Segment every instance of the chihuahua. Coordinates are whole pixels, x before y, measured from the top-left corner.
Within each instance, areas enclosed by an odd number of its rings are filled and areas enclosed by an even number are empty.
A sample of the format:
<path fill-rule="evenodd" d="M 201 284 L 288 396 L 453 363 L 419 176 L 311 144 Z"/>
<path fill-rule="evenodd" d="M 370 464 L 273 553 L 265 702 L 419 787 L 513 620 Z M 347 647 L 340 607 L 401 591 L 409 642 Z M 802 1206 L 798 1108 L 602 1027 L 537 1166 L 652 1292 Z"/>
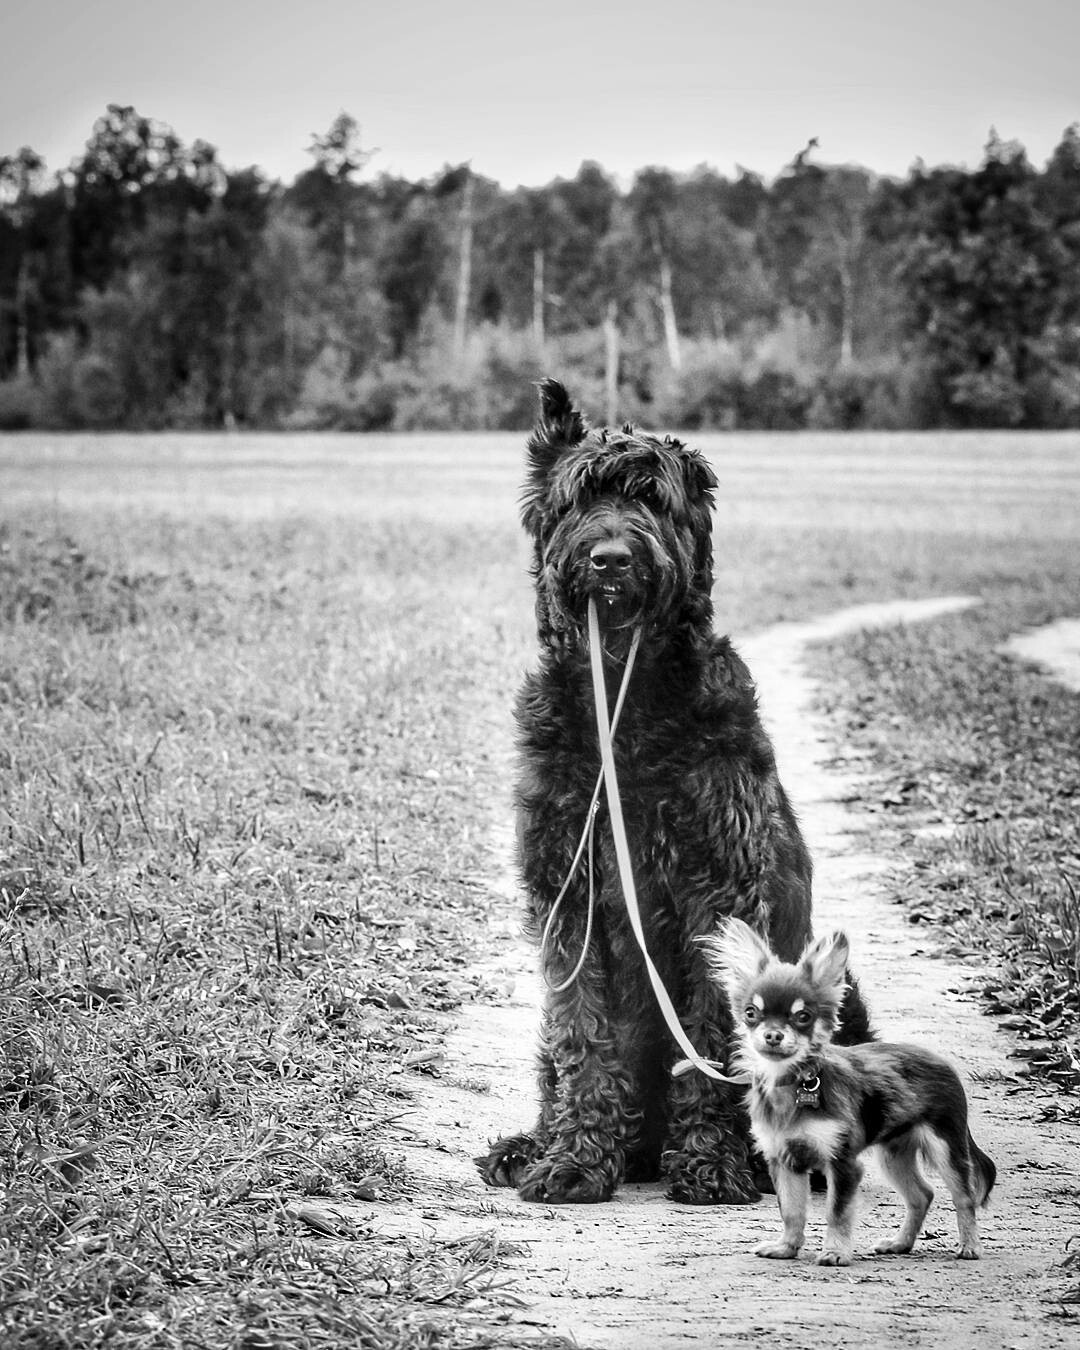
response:
<path fill-rule="evenodd" d="M 843 994 L 849 947 L 840 931 L 811 942 L 795 965 L 780 962 L 747 924 L 731 917 L 715 935 L 702 939 L 710 965 L 727 993 L 740 1045 L 735 1063 L 750 1079 L 748 1101 L 753 1135 L 767 1161 L 784 1222 L 781 1238 L 757 1246 L 756 1255 L 779 1259 L 795 1259 L 803 1245 L 812 1171 L 823 1171 L 827 1179 L 826 1234 L 817 1264 L 842 1267 L 850 1263 L 856 1197 L 862 1174 L 860 1154 L 876 1146 L 886 1175 L 905 1203 L 905 1216 L 896 1235 L 873 1248 L 878 1255 L 911 1251 L 934 1195 L 919 1166 L 920 1154 L 932 1162 L 949 1188 L 957 1215 L 960 1259 L 976 1260 L 981 1254 L 975 1207 L 986 1204 L 996 1177 L 996 1166 L 976 1145 L 968 1128 L 968 1102 L 956 1070 L 941 1056 L 913 1045 L 873 1041 L 848 1047 L 831 1045 Z"/>

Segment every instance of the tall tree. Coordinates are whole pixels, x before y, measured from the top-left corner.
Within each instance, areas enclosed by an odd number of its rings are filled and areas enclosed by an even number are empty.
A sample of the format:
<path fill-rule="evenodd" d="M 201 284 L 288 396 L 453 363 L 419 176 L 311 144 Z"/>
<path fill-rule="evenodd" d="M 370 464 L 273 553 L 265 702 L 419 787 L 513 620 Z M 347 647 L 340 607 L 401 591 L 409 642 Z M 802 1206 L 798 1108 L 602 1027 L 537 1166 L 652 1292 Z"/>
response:
<path fill-rule="evenodd" d="M 31 306 L 41 298 L 37 292 L 38 279 L 34 274 L 34 257 L 29 236 L 36 200 L 43 186 L 45 161 L 29 147 L 23 147 L 14 155 L 0 157 L 0 241 L 6 233 L 8 238 L 0 252 L 6 262 L 5 271 L 14 259 L 13 299 L 10 308 L 14 332 L 14 368 L 16 376 L 25 378 L 30 372 Z M 0 372 L 4 367 L 4 331 L 0 326 Z M 0 298 L 10 290 L 0 275 Z M 4 316 L 0 308 L 0 323 Z"/>
<path fill-rule="evenodd" d="M 661 315 L 664 339 L 670 367 L 677 372 L 681 367 L 681 344 L 673 297 L 673 221 L 676 211 L 678 193 L 674 176 L 670 171 L 653 167 L 638 171 L 630 192 L 629 201 L 646 272 L 653 272 L 656 299 Z"/>
<path fill-rule="evenodd" d="M 1067 248 L 1037 199 L 1036 174 L 1021 146 L 1003 141 L 992 134 L 981 166 L 973 175 L 954 168 L 915 173 L 906 190 L 912 218 L 904 272 L 912 298 L 911 327 L 913 339 L 926 362 L 949 420 L 962 425 L 1020 425 L 1029 419 L 1025 393 L 1033 379 L 1044 375 L 1044 338 L 1055 311 L 1061 275 L 1067 264 Z"/>

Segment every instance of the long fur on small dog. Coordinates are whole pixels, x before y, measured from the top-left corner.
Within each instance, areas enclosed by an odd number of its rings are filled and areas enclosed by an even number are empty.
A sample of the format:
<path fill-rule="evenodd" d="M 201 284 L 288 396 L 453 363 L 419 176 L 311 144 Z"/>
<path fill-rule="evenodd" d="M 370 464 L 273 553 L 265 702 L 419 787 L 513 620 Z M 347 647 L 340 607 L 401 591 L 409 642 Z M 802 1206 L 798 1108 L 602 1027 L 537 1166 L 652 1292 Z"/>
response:
<path fill-rule="evenodd" d="M 753 1134 L 769 1165 L 784 1222 L 781 1238 L 757 1246 L 758 1256 L 795 1259 L 803 1245 L 812 1170 L 824 1171 L 828 1184 L 825 1239 L 817 1263 L 829 1266 L 850 1264 L 857 1192 L 862 1174 L 860 1155 L 876 1146 L 885 1172 L 907 1206 L 897 1234 L 873 1248 L 878 1254 L 909 1253 L 921 1229 L 934 1194 L 919 1167 L 920 1156 L 928 1156 L 947 1184 L 956 1210 L 960 1241 L 957 1257 L 974 1260 L 981 1255 L 975 1208 L 986 1204 L 996 1177 L 996 1166 L 976 1145 L 969 1130 L 967 1097 L 956 1071 L 942 1056 L 913 1045 L 873 1041 L 848 1047 L 831 1044 L 844 991 L 849 947 L 839 931 L 810 942 L 796 964 L 780 962 L 747 923 L 728 917 L 715 935 L 703 940 L 714 974 L 725 988 L 740 1045 L 736 1064 L 751 1078 L 748 1102 Z"/>

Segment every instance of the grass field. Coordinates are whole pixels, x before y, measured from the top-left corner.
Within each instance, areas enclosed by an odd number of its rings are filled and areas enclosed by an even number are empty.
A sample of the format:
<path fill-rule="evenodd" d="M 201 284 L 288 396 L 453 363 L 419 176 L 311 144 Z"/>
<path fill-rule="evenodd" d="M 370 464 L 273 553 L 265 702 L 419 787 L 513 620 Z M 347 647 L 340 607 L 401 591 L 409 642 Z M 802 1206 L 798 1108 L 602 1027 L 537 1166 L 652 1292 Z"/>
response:
<path fill-rule="evenodd" d="M 466 1249 L 339 1230 L 333 1200 L 422 1193 L 394 1155 L 392 1125 L 432 1069 L 447 1016 L 479 991 L 474 966 L 494 899 L 486 884 L 489 833 L 508 818 L 509 703 L 532 648 L 527 552 L 515 521 L 522 444 L 514 437 L 33 437 L 0 438 L 0 1160 L 0 1343 L 13 1347 L 479 1346 L 497 1343 L 507 1301 L 497 1239 Z M 1010 1015 L 1033 1022 L 1064 1088 L 1080 972 L 1069 978 L 1069 894 L 1076 881 L 1076 702 L 992 651 L 1014 627 L 1080 611 L 1080 447 L 1068 436 L 703 437 L 719 475 L 717 623 L 737 633 L 866 599 L 965 591 L 984 597 L 982 609 L 913 631 L 849 641 L 823 654 L 838 733 L 872 748 L 894 846 L 917 840 L 927 888 L 912 897 L 963 945 L 984 919 L 971 900 L 985 891 L 1002 937 L 987 984 Z M 967 823 L 952 840 L 912 834 L 933 816 Z"/>

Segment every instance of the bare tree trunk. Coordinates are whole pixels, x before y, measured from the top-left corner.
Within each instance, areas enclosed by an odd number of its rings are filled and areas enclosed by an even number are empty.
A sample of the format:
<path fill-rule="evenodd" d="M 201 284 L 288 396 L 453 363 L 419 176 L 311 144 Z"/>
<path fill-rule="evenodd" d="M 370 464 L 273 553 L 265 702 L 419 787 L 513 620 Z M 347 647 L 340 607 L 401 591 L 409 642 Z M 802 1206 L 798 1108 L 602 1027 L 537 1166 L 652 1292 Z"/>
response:
<path fill-rule="evenodd" d="M 294 338 L 292 309 L 287 296 L 282 306 L 282 366 L 285 385 L 291 390 L 291 385 L 294 363 Z"/>
<path fill-rule="evenodd" d="M 222 352 L 221 391 L 221 406 L 222 424 L 226 430 L 233 431 L 236 427 L 235 405 L 236 401 L 236 382 L 238 335 L 237 312 L 238 308 L 235 296 L 230 296 L 227 303 L 225 329 Z"/>
<path fill-rule="evenodd" d="M 851 269 L 845 257 L 840 264 L 839 271 L 841 298 L 841 324 L 839 365 L 840 369 L 848 369 L 853 363 L 854 286 Z"/>
<path fill-rule="evenodd" d="M 671 368 L 675 371 L 681 370 L 681 348 L 672 296 L 672 278 L 670 262 L 665 252 L 660 252 L 659 259 L 660 283 L 660 299 L 666 344 Z"/>
<path fill-rule="evenodd" d="M 533 254 L 533 334 L 535 343 L 539 351 L 543 349 L 545 341 L 545 297 L 544 284 L 545 256 L 543 247 L 536 247 Z"/>
<path fill-rule="evenodd" d="M 455 309 L 454 336 L 454 352 L 460 359 L 464 354 L 467 331 L 467 319 L 471 282 L 471 261 L 473 226 L 472 200 L 473 196 L 473 179 L 470 171 L 465 181 L 461 210 L 461 227 L 457 293 Z"/>
<path fill-rule="evenodd" d="M 22 378 L 28 376 L 30 371 L 29 350 L 29 271 L 27 253 L 21 255 L 17 279 L 16 302 L 16 376 Z"/>
<path fill-rule="evenodd" d="M 619 332 L 617 322 L 617 303 L 612 299 L 608 304 L 603 325 L 605 344 L 605 419 L 608 425 L 615 425 L 618 414 Z"/>

